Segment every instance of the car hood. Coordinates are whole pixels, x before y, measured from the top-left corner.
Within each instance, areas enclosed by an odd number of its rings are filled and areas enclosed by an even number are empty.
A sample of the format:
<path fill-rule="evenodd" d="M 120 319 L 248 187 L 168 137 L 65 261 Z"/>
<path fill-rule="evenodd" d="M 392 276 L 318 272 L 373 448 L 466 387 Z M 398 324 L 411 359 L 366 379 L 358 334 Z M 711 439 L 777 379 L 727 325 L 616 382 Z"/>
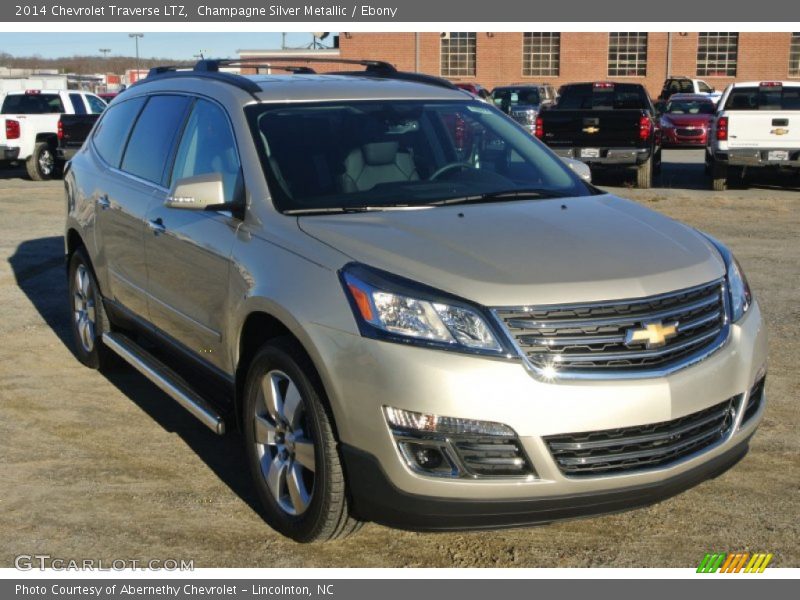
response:
<path fill-rule="evenodd" d="M 583 302 L 640 297 L 663 293 L 708 282 L 724 275 L 724 263 L 713 246 L 693 229 L 632 202 L 608 195 L 564 199 L 509 202 L 297 218 L 300 230 L 347 255 L 352 260 L 384 270 L 488 306 L 505 306 Z"/>
<path fill-rule="evenodd" d="M 688 125 L 693 126 L 704 125 L 709 123 L 713 119 L 713 115 L 664 115 L 664 119 L 676 125 L 681 126 Z"/>

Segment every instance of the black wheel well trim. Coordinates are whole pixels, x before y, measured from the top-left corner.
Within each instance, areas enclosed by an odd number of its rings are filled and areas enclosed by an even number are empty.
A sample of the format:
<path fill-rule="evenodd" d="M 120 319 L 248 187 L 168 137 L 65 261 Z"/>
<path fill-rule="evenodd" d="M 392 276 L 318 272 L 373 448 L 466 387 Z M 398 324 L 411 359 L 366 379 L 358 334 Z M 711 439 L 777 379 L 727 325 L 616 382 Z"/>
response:
<path fill-rule="evenodd" d="M 49 132 L 45 133 L 41 133 L 37 134 L 35 139 L 36 143 L 45 142 L 54 148 L 58 146 L 58 138 L 56 133 Z"/>
<path fill-rule="evenodd" d="M 247 374 L 252 360 L 263 346 L 270 341 L 282 338 L 288 339 L 295 343 L 313 370 L 309 375 L 314 379 L 321 392 L 321 399 L 326 404 L 331 416 L 331 423 L 335 438 L 339 440 L 338 432 L 328 390 L 316 361 L 313 356 L 308 350 L 306 345 L 285 322 L 266 310 L 256 309 L 248 314 L 244 320 L 238 338 L 238 356 L 234 375 L 235 384 L 234 412 L 237 430 L 242 431 L 243 416 L 242 411 Z"/>

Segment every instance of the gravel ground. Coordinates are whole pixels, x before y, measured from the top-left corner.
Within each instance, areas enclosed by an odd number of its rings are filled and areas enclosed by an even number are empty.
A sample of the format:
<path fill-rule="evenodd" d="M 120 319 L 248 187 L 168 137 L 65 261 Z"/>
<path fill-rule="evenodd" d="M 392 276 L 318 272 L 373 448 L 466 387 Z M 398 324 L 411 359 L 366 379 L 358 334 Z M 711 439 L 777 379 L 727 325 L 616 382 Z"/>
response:
<path fill-rule="evenodd" d="M 62 252 L 63 195 L 61 182 L 35 183 L 22 178 L 22 170 L 0 169 L 0 350 L 0 567 L 12 566 L 15 555 L 39 553 L 69 559 L 193 559 L 196 567 L 560 566 L 695 567 L 706 551 L 773 551 L 775 567 L 800 567 L 800 471 L 797 402 L 800 386 L 794 358 L 800 355 L 798 284 L 800 280 L 800 180 L 762 178 L 749 189 L 715 193 L 706 190 L 699 151 L 666 151 L 662 188 L 650 190 L 631 190 L 623 177 L 611 174 L 596 183 L 706 231 L 730 245 L 742 263 L 766 315 L 770 336 L 769 406 L 749 455 L 727 474 L 655 506 L 617 515 L 500 532 L 421 534 L 397 531 L 371 524 L 351 539 L 325 545 L 300 546 L 272 532 L 256 513 L 238 436 L 216 437 L 133 370 L 125 367 L 107 376 L 83 368 L 71 354 Z"/>

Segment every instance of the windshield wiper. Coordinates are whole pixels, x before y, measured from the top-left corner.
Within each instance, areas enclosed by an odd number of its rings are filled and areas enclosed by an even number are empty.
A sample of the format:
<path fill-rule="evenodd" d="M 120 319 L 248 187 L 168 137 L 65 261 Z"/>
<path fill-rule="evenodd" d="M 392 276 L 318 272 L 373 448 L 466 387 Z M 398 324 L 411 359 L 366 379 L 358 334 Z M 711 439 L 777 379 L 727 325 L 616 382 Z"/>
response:
<path fill-rule="evenodd" d="M 566 194 L 545 189 L 533 188 L 506 190 L 481 194 L 451 198 L 430 203 L 439 206 L 496 202 L 518 199 L 547 199 L 568 197 Z"/>
<path fill-rule="evenodd" d="M 291 209 L 283 211 L 283 214 L 293 216 L 316 215 L 357 213 L 372 212 L 378 212 L 392 210 L 399 210 L 411 208 L 424 208 L 424 205 L 394 204 L 388 204 L 389 205 L 367 206 L 343 207 L 312 208 L 304 209 Z"/>

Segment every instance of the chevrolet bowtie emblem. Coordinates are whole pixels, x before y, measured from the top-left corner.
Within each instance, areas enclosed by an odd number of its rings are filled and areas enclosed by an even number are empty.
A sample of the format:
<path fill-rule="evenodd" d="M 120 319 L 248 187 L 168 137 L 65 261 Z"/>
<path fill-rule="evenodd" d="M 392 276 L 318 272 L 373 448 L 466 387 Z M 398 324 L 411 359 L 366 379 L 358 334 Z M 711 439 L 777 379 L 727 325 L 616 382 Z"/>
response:
<path fill-rule="evenodd" d="M 593 134 L 599 132 L 599 127 L 592 126 L 588 126 L 588 127 L 583 128 L 583 132 L 590 134 Z"/>
<path fill-rule="evenodd" d="M 784 128 L 774 128 L 776 129 L 772 129 L 770 133 L 772 134 L 781 136 L 789 133 L 789 130 Z"/>
<path fill-rule="evenodd" d="M 630 329 L 626 331 L 625 340 L 625 345 L 629 346 L 644 343 L 647 349 L 659 347 L 665 345 L 667 340 L 677 335 L 678 331 L 678 323 L 675 322 L 665 325 L 660 322 L 652 322 L 648 323 L 643 323 L 643 327 L 638 329 Z"/>

